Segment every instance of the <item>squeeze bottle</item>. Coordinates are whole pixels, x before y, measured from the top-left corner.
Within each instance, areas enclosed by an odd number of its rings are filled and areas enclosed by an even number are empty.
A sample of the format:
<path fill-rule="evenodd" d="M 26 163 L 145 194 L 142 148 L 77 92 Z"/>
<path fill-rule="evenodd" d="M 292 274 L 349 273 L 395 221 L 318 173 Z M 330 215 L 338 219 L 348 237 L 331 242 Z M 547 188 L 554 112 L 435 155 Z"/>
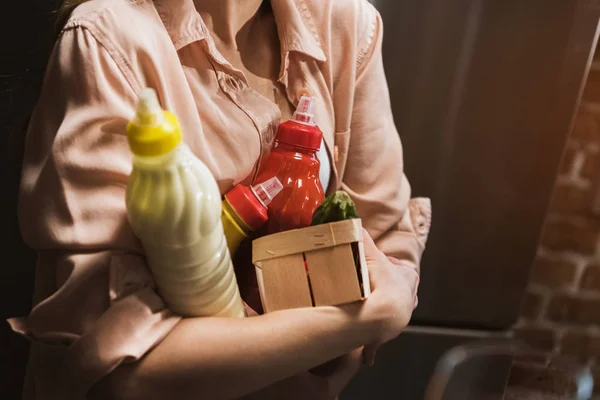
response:
<path fill-rule="evenodd" d="M 259 229 L 264 225 L 268 218 L 267 212 L 268 206 L 283 188 L 280 181 L 276 176 L 266 181 L 257 185 L 250 187 L 242 185 L 237 185 L 225 195 L 222 205 L 223 207 L 222 222 L 230 254 L 233 256 L 236 252 L 241 242 L 250 235 L 251 232 Z"/>
<path fill-rule="evenodd" d="M 133 154 L 133 169 L 127 185 L 126 200 L 128 218 L 133 231 L 141 241 L 159 292 L 171 310 L 184 316 L 212 316 L 245 317 L 245 310 L 239 291 L 221 221 L 221 195 L 216 181 L 207 166 L 198 159 L 182 141 L 181 131 L 177 118 L 169 112 L 161 109 L 155 91 L 151 89 L 146 89 L 140 94 L 135 117 L 127 126 L 128 143 Z"/>
<path fill-rule="evenodd" d="M 257 177 L 257 181 L 264 181 L 272 177 L 277 177 L 283 186 L 281 193 L 273 200 L 268 209 L 267 233 L 271 234 L 287 230 L 307 227 L 311 225 L 313 213 L 324 200 L 324 191 L 319 178 L 320 168 L 320 162 L 317 156 L 317 152 L 321 146 L 323 134 L 314 121 L 314 115 L 315 97 L 302 96 L 292 119 L 279 125 L 274 147 Z"/>

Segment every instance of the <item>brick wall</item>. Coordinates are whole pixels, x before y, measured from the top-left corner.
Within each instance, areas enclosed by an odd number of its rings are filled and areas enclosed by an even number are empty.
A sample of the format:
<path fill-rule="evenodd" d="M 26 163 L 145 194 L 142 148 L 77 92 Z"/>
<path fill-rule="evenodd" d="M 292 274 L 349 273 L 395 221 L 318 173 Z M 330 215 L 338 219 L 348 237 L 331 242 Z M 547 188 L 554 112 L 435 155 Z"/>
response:
<path fill-rule="evenodd" d="M 593 208 L 596 186 L 600 184 L 600 50 L 598 50 L 587 82 L 582 101 L 576 115 L 573 129 L 566 148 L 531 277 L 525 300 L 522 309 L 522 317 L 516 329 L 517 336 L 539 348 L 575 357 L 594 366 L 597 377 L 596 387 L 600 388 L 600 214 L 594 215 Z"/>

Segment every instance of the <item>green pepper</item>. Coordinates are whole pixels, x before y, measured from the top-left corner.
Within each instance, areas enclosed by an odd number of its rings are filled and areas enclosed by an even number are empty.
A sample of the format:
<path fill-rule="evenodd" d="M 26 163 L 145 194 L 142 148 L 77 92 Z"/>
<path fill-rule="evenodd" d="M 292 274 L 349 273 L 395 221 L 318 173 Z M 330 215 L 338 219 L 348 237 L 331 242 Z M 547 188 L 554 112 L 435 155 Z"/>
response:
<path fill-rule="evenodd" d="M 334 222 L 349 219 L 358 218 L 355 205 L 353 201 L 345 191 L 336 191 L 336 192 L 328 196 L 323 202 L 315 211 L 312 218 L 312 226 L 316 225 Z"/>

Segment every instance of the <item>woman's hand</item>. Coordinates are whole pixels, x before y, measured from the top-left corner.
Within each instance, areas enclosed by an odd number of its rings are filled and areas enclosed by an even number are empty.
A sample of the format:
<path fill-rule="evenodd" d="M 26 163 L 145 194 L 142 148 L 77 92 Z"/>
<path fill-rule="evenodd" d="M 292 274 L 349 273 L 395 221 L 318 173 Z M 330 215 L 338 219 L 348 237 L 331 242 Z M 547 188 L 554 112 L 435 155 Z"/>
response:
<path fill-rule="evenodd" d="M 363 363 L 363 348 L 359 348 L 350 353 L 336 359 L 335 362 L 333 371 L 323 376 L 323 377 L 327 382 L 327 394 L 332 398 L 337 398 L 343 390 L 360 369 L 360 367 Z"/>
<path fill-rule="evenodd" d="M 398 260 L 386 257 L 376 246 L 369 234 L 363 229 L 365 254 L 368 266 L 372 290 L 372 295 L 365 301 L 365 311 L 376 318 L 380 323 L 380 329 L 373 343 L 366 346 L 364 352 L 364 362 L 369 365 L 373 364 L 376 350 L 382 344 L 397 337 L 409 323 L 413 311 L 417 304 L 417 290 L 419 282 L 419 275 L 415 268 Z"/>
<path fill-rule="evenodd" d="M 306 399 L 319 400 L 332 400 L 337 398 L 341 392 L 359 370 L 363 362 L 363 348 L 359 348 L 350 353 L 337 358 L 327 363 L 308 372 L 301 373 L 272 385 L 247 396 L 243 397 L 243 400 L 261 399 L 259 400 L 279 399 L 284 398 L 288 400 L 302 400 Z M 248 317 L 253 317 L 258 316 L 258 313 L 245 303 L 244 304 Z"/>

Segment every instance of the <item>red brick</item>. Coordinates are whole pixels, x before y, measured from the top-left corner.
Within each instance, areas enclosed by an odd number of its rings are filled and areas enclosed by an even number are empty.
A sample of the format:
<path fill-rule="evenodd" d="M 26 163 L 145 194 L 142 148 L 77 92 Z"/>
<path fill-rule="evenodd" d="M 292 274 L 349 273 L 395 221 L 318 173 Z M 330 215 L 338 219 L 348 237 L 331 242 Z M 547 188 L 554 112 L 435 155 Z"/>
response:
<path fill-rule="evenodd" d="M 583 96 L 584 101 L 591 102 L 600 102 L 600 71 L 592 70 L 589 74 L 587 79 Z"/>
<path fill-rule="evenodd" d="M 571 251 L 590 255 L 595 252 L 596 246 L 600 233 L 600 221 L 588 220 L 580 224 L 577 224 L 566 221 L 553 221 L 546 224 L 542 237 L 542 242 L 548 249 L 563 251 Z"/>
<path fill-rule="evenodd" d="M 587 152 L 585 155 L 585 159 L 580 171 L 580 176 L 585 179 L 588 179 L 592 181 L 596 181 L 600 174 L 599 168 L 600 154 L 596 153 Z"/>
<path fill-rule="evenodd" d="M 550 260 L 542 257 L 538 257 L 534 264 L 530 277 L 530 281 L 553 289 L 569 287 L 574 282 L 577 269 L 577 267 L 573 262 L 558 260 Z"/>
<path fill-rule="evenodd" d="M 600 335 L 595 335 L 590 333 L 578 332 L 568 332 L 563 338 L 561 342 L 561 353 L 579 357 L 583 359 L 588 359 L 594 357 L 600 357 Z"/>
<path fill-rule="evenodd" d="M 589 265 L 586 269 L 582 278 L 581 285 L 582 289 L 600 291 L 600 265 Z"/>
<path fill-rule="evenodd" d="M 552 298 L 548 306 L 547 313 L 547 318 L 556 322 L 563 322 L 582 325 L 588 325 L 593 324 L 600 325 L 600 298 L 591 299 L 587 299 L 564 294 L 560 294 Z"/>
<path fill-rule="evenodd" d="M 589 213 L 591 209 L 593 197 L 592 191 L 588 188 L 583 188 L 566 183 L 559 183 L 555 188 L 550 206 L 550 212 L 566 215 L 585 215 Z"/>
<path fill-rule="evenodd" d="M 536 319 L 540 316 L 542 309 L 544 300 L 542 296 L 536 293 L 527 292 L 523 298 L 523 302 L 521 308 L 521 316 L 527 319 Z"/>
<path fill-rule="evenodd" d="M 571 171 L 575 157 L 578 151 L 577 147 L 571 146 L 567 146 L 563 154 L 561 162 L 559 174 L 563 175 L 567 174 Z"/>
<path fill-rule="evenodd" d="M 557 343 L 555 332 L 550 329 L 538 327 L 520 327 L 514 329 L 515 337 L 521 340 L 530 346 L 536 349 L 552 351 Z"/>
<path fill-rule="evenodd" d="M 573 128 L 571 134 L 571 139 L 577 140 L 583 142 L 583 145 L 596 142 L 600 139 L 598 136 L 598 127 L 597 122 L 591 112 L 582 107 L 580 107 L 576 115 Z"/>

